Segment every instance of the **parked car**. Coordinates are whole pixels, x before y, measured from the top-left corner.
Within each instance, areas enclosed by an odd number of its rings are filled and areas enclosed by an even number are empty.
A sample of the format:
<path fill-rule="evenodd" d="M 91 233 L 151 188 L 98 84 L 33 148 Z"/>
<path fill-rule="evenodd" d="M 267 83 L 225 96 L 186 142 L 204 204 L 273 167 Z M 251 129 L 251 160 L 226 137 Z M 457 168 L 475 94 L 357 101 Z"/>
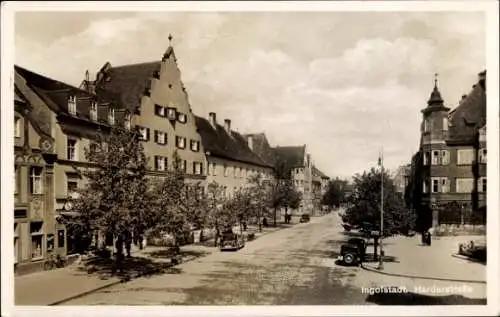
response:
<path fill-rule="evenodd" d="M 465 243 L 460 243 L 459 246 L 458 254 L 461 255 L 474 259 L 484 262 L 486 262 L 486 240 L 472 240 Z"/>
<path fill-rule="evenodd" d="M 361 263 L 365 260 L 366 252 L 366 243 L 365 239 L 361 238 L 353 238 L 348 240 L 346 244 L 341 245 L 340 255 L 338 256 L 338 260 L 345 264 L 350 266 L 357 265 Z"/>
<path fill-rule="evenodd" d="M 227 231 L 223 233 L 222 234 L 220 242 L 220 250 L 223 251 L 236 251 L 244 247 L 245 243 L 244 238 L 240 235 L 236 234 L 231 231 Z"/>
<path fill-rule="evenodd" d="M 302 214 L 302 215 L 299 221 L 301 222 L 299 223 L 303 223 L 311 221 L 310 220 L 310 215 L 308 214 Z"/>

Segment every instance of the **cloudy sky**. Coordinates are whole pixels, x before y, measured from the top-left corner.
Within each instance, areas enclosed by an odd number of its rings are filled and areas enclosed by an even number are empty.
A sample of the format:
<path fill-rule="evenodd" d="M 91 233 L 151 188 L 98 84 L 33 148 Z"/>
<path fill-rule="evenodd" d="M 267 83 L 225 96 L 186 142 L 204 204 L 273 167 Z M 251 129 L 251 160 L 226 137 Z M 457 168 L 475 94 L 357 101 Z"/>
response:
<path fill-rule="evenodd" d="M 220 119 L 230 118 L 235 129 L 240 132 L 265 132 L 272 145 L 307 145 L 316 165 L 328 175 L 346 177 L 375 165 L 379 149 L 384 146 L 386 166 L 391 169 L 408 162 L 418 147 L 421 112 L 432 90 L 435 71 L 439 74 L 439 86 L 446 104 L 453 107 L 464 93 L 469 92 L 479 71 L 485 68 L 485 16 L 481 13 L 465 12 L 443 13 L 403 12 L 399 13 L 341 12 L 206 12 L 202 13 L 160 12 L 22 12 L 15 15 L 16 64 L 56 79 L 78 86 L 87 68 L 93 75 L 107 60 L 113 65 L 118 65 L 160 60 L 168 44 L 168 33 L 174 36 L 173 45 L 194 112 L 203 116 L 214 110 Z"/>

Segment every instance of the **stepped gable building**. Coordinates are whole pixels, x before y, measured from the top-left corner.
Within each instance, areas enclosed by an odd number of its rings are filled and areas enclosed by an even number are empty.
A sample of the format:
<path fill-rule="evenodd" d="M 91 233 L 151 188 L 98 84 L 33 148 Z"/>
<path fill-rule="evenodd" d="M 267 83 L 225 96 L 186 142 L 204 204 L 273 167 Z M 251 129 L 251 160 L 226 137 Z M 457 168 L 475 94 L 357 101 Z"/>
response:
<path fill-rule="evenodd" d="M 131 125 L 139 128 L 145 151 L 150 158 L 150 175 L 157 176 L 165 175 L 174 165 L 173 159 L 175 151 L 180 159 L 181 167 L 185 171 L 187 180 L 193 183 L 203 182 L 206 177 L 206 162 L 205 153 L 188 98 L 188 95 L 182 81 L 173 47 L 169 46 L 160 61 L 127 65 L 113 66 L 108 62 L 98 71 L 95 80 L 90 80 L 87 72 L 81 87 L 102 97 L 116 99 L 128 113 L 132 114 Z"/>
<path fill-rule="evenodd" d="M 68 199 L 82 182 L 79 169 L 88 166 L 85 162 L 84 149 L 96 137 L 99 130 L 103 132 L 116 122 L 125 119 L 125 113 L 115 109 L 115 104 L 88 92 L 61 82 L 35 73 L 19 66 L 15 66 L 14 132 L 15 146 L 15 193 L 14 228 L 15 270 L 18 275 L 41 268 L 50 251 L 65 255 L 78 252 L 77 237 L 67 231 L 64 225 L 58 221 L 59 217 L 71 215 Z"/>
<path fill-rule="evenodd" d="M 437 78 L 426 108 L 422 110 L 423 118 L 421 129 L 421 141 L 419 153 L 421 157 L 421 174 L 422 193 L 420 201 L 421 214 L 427 215 L 425 221 L 427 227 L 431 226 L 435 227 L 441 224 L 484 224 L 486 213 L 486 165 L 487 161 L 486 140 L 486 70 L 478 74 L 478 80 L 468 95 L 463 95 L 458 105 L 452 110 L 445 106 L 437 85 Z"/>
<path fill-rule="evenodd" d="M 273 166 L 263 160 L 249 148 L 245 139 L 242 135 L 231 129 L 231 119 L 224 119 L 224 125 L 217 124 L 216 113 L 210 112 L 209 120 L 195 115 L 196 125 L 199 133 L 201 137 L 207 160 L 207 183 L 216 182 L 224 187 L 226 196 L 231 196 L 234 192 L 248 185 L 249 178 L 257 173 L 261 173 L 265 179 L 271 179 L 273 176 Z"/>

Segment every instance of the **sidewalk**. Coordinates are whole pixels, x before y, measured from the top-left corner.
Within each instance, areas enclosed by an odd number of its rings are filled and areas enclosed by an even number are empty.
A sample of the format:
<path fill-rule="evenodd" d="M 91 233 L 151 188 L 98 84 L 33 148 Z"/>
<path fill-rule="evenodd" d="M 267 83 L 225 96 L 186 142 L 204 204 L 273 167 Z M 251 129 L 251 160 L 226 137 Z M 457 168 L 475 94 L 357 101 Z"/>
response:
<path fill-rule="evenodd" d="M 389 286 L 405 287 L 410 291 L 417 293 L 427 292 L 431 295 L 436 296 L 459 294 L 471 298 L 486 298 L 486 265 L 453 256 L 458 252 L 458 243 L 480 238 L 476 236 L 441 237 L 433 240 L 431 246 L 422 246 L 420 242 L 420 236 L 410 237 L 399 237 L 386 238 L 383 245 L 385 256 L 382 270 L 378 270 L 378 262 L 363 263 L 363 268 L 360 272 L 360 278 L 369 281 L 371 285 L 363 285 L 372 287 Z M 372 253 L 372 247 L 369 246 L 367 252 Z"/>
<path fill-rule="evenodd" d="M 15 277 L 14 290 L 15 305 L 53 305 L 71 298 L 82 296 L 95 291 L 123 282 L 122 278 L 115 276 L 104 278 L 97 275 L 99 274 L 88 274 L 86 270 L 81 270 L 82 266 L 76 263 L 67 267 L 48 271 L 44 271 Z M 163 255 L 168 248 L 163 246 L 147 246 L 142 250 L 136 249 L 132 251 L 133 258 L 140 258 L 150 260 L 151 263 L 170 266 L 170 259 Z M 218 252 L 218 248 L 196 244 L 182 246 L 181 249 L 184 255 L 183 262 L 187 262 L 196 258 Z M 247 232 L 255 232 L 255 239 L 270 233 L 293 226 L 295 223 L 288 225 L 284 225 L 280 224 L 276 227 L 263 227 L 260 233 L 257 226 L 248 226 Z M 234 227 L 235 232 L 239 232 L 239 227 Z M 146 268 L 143 275 L 149 273 Z M 132 276 L 136 278 L 142 275 Z M 253 243 L 249 241 L 246 243 Z"/>

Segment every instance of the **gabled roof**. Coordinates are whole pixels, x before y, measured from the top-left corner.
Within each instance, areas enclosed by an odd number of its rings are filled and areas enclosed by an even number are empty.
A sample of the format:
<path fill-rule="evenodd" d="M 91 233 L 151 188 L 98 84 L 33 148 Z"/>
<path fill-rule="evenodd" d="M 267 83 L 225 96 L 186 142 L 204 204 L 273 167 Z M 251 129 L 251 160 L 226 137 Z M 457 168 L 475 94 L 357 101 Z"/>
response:
<path fill-rule="evenodd" d="M 253 134 L 248 134 L 242 135 L 248 143 L 249 137 L 253 138 L 252 139 L 253 147 L 253 152 L 257 154 L 263 161 L 271 165 L 276 165 L 276 157 L 272 147 L 270 146 L 268 141 L 264 133 L 257 133 Z"/>
<path fill-rule="evenodd" d="M 234 131 L 231 131 L 231 136 L 225 131 L 224 127 L 218 124 L 214 128 L 207 119 L 195 115 L 195 120 L 198 131 L 202 139 L 202 144 L 205 150 L 209 152 L 211 156 L 242 162 L 264 167 L 272 167 L 272 165 L 265 162 L 248 147 L 246 139 L 240 134 Z"/>
<path fill-rule="evenodd" d="M 475 138 L 476 129 L 483 127 L 486 123 L 486 92 L 484 87 L 484 83 L 479 82 L 474 85 L 470 93 L 460 101 L 459 105 L 450 113 L 450 124 L 447 141 L 457 141 Z"/>
<path fill-rule="evenodd" d="M 110 98 L 118 99 L 121 105 L 133 113 L 140 106 L 141 98 L 149 87 L 150 88 L 151 81 L 155 72 L 160 71 L 161 65 L 161 61 L 143 63 L 109 67 L 104 72 L 104 77 L 98 82 L 97 82 L 95 90 L 97 94 Z"/>
<path fill-rule="evenodd" d="M 276 156 L 276 160 L 283 164 L 286 170 L 289 170 L 296 167 L 301 167 L 305 166 L 304 157 L 305 159 L 305 145 L 301 146 L 293 146 L 279 147 L 272 148 Z"/>
<path fill-rule="evenodd" d="M 322 178 L 325 179 L 329 179 L 329 177 L 327 176 L 322 172 L 315 166 L 312 167 L 313 171 L 314 172 Z"/>

